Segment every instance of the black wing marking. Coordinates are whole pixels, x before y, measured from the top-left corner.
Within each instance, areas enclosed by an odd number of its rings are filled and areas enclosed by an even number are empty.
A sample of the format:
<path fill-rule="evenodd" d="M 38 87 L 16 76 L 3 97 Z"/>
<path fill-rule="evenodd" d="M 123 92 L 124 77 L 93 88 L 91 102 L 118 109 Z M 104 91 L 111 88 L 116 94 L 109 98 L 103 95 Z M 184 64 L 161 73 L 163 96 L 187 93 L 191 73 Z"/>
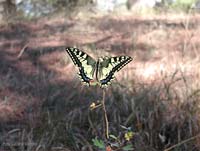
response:
<path fill-rule="evenodd" d="M 93 80 L 93 76 L 95 71 L 96 61 L 91 57 L 87 54 L 82 51 L 78 50 L 80 49 L 69 47 L 67 47 L 66 50 L 71 58 L 75 65 L 79 67 L 79 76 L 81 79 L 81 81 L 87 84 L 90 84 L 90 81 Z"/>
<path fill-rule="evenodd" d="M 132 61 L 132 58 L 128 56 L 117 56 L 119 57 L 103 58 L 103 61 L 99 63 L 99 69 L 98 67 L 99 77 L 100 77 L 99 80 L 101 87 L 104 87 L 110 84 L 111 80 L 114 79 L 114 73 L 119 71 L 120 70 L 127 64 Z"/>

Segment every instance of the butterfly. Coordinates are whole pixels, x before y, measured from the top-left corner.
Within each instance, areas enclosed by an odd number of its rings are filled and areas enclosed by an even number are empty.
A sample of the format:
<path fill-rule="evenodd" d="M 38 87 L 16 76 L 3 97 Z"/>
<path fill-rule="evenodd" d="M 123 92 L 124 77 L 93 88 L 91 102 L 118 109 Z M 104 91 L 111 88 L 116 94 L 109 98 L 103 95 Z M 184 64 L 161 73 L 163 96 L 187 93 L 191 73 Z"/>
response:
<path fill-rule="evenodd" d="M 85 83 L 90 86 L 91 85 L 92 85 L 95 83 L 99 84 L 102 88 L 108 86 L 114 78 L 114 74 L 124 67 L 127 64 L 132 61 L 132 58 L 130 56 L 126 56 L 108 57 L 102 57 L 97 59 L 99 60 L 96 61 L 90 56 L 84 52 L 76 48 L 71 47 L 67 47 L 66 50 L 73 62 L 79 69 L 79 76 L 82 82 Z"/>

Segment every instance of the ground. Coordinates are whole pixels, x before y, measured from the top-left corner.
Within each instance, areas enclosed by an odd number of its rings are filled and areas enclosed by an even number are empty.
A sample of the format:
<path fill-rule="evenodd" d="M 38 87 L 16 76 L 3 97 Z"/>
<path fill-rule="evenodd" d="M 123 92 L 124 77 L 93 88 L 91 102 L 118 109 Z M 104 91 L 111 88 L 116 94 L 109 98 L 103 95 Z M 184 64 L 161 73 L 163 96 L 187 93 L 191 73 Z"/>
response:
<path fill-rule="evenodd" d="M 141 16 L 131 14 L 123 16 L 115 15 L 98 16 L 92 15 L 88 17 L 84 17 L 80 15 L 76 17 L 61 17 L 43 18 L 33 21 L 19 21 L 15 23 L 9 23 L 0 27 L 0 116 L 1 126 L 6 128 L 0 133 L 4 134 L 20 125 L 27 124 L 32 127 L 37 127 L 40 122 L 41 109 L 47 101 L 52 106 L 60 101 L 73 100 L 75 94 L 79 105 L 86 106 L 89 102 L 86 97 L 81 96 L 82 94 L 87 95 L 87 87 L 81 85 L 76 75 L 77 71 L 69 57 L 65 51 L 65 46 L 75 46 L 85 51 L 95 58 L 104 55 L 114 56 L 127 54 L 132 57 L 133 61 L 120 72 L 116 74 L 116 81 L 122 85 L 132 88 L 133 84 L 137 87 L 141 84 L 154 84 L 162 82 L 170 83 L 174 79 L 181 79 L 173 88 L 179 97 L 184 97 L 186 86 L 188 91 L 188 96 L 193 91 L 198 93 L 200 73 L 199 37 L 200 33 L 200 15 L 196 14 L 184 15 L 167 14 L 146 16 Z M 166 118 L 171 121 L 176 113 L 175 109 L 169 109 L 170 115 Z M 67 101 L 66 112 L 70 112 L 71 107 L 77 106 Z M 186 100 L 186 98 L 174 100 L 172 104 L 178 104 L 176 100 Z M 14 125 L 13 128 L 8 128 L 8 125 Z"/>

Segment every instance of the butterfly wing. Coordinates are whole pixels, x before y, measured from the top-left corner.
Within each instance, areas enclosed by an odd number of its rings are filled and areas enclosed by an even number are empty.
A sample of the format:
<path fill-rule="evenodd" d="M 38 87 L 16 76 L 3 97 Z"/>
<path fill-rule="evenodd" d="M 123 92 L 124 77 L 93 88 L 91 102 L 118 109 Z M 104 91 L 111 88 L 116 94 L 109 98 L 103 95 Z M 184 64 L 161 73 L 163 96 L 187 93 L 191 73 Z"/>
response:
<path fill-rule="evenodd" d="M 79 66 L 79 75 L 81 79 L 81 81 L 89 85 L 90 85 L 91 80 L 93 80 L 94 72 L 95 72 L 96 62 L 94 59 L 82 51 L 76 48 L 69 47 L 67 48 L 66 49 L 66 50 L 74 63 L 78 68 Z"/>
<path fill-rule="evenodd" d="M 112 57 L 108 58 L 109 57 L 104 58 L 100 58 L 98 61 L 98 66 L 96 67 L 98 67 L 97 71 L 98 73 L 97 78 L 100 83 L 101 87 L 104 87 L 110 84 L 111 80 L 114 79 L 114 73 L 119 71 L 121 69 L 127 64 L 132 61 L 132 58 L 128 56 L 120 56 L 116 57 Z"/>

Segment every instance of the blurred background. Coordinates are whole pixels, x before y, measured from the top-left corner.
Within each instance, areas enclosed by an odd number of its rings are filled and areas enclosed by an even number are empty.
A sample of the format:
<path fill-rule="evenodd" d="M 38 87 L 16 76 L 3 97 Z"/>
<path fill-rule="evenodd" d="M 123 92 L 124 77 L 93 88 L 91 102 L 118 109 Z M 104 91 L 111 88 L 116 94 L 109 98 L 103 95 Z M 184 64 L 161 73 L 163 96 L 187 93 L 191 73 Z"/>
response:
<path fill-rule="evenodd" d="M 123 150 L 120 145 L 130 144 L 132 148 L 126 150 L 143 151 L 200 151 L 200 145 L 200 59 L 200 17 L 199 13 L 200 5 L 200 0 L 42 0 L 0 0 L 0 151 L 98 151 L 100 147 L 92 139 L 97 138 L 103 141 L 98 144 L 111 144 L 112 150 Z M 92 103 L 98 103 L 102 98 L 102 90 L 97 87 L 89 87 L 82 85 L 77 75 L 78 70 L 73 64 L 65 50 L 67 46 L 77 47 L 95 58 L 102 56 L 130 55 L 134 60 L 116 74 L 116 78 L 106 91 L 105 101 L 109 123 L 109 133 L 116 137 L 112 140 L 105 140 L 103 134 L 103 115 L 101 106 L 91 111 L 90 107 Z M 129 140 L 123 137 L 130 130 L 132 135 Z"/>

